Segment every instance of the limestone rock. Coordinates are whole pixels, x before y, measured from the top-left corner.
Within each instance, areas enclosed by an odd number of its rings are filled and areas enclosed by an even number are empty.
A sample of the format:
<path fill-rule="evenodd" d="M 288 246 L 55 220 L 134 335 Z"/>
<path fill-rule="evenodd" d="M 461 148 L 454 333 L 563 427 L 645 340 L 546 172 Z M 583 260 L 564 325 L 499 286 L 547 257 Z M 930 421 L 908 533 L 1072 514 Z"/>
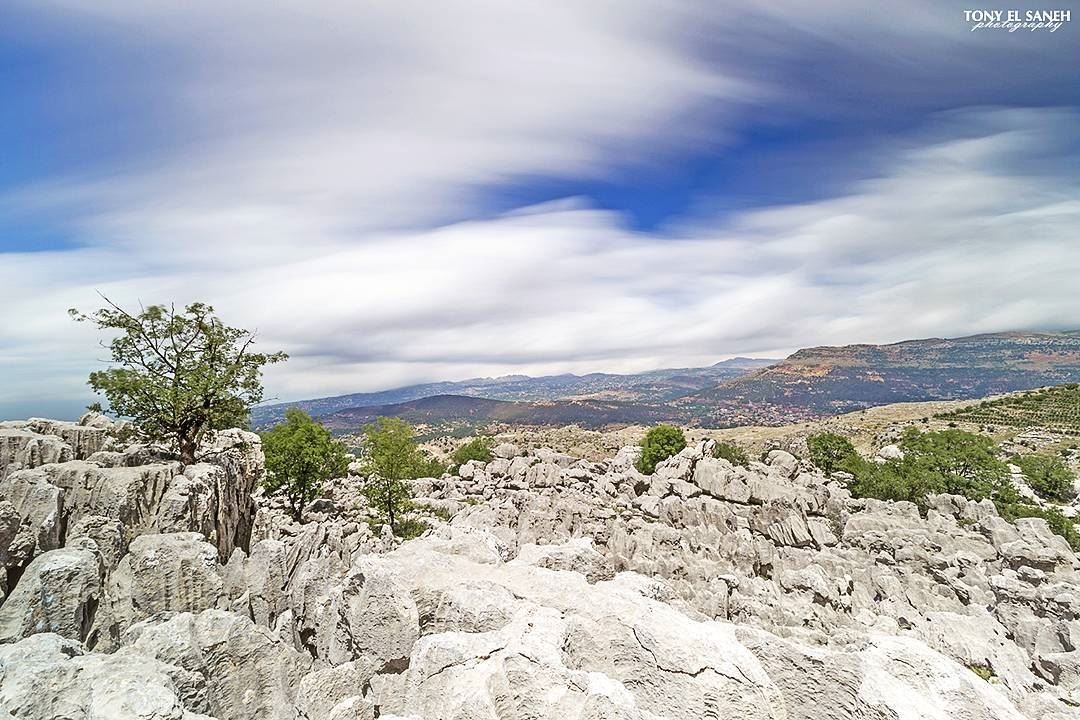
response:
<path fill-rule="evenodd" d="M 0 607 L 0 642 L 14 642 L 35 633 L 55 633 L 69 639 L 82 641 L 89 632 L 102 595 L 102 570 L 100 558 L 93 543 L 87 543 L 85 547 L 75 546 L 49 551 L 38 556 L 27 567 L 19 583 Z"/>
<path fill-rule="evenodd" d="M 123 558 L 107 584 L 105 604 L 87 644 L 92 647 L 107 649 L 116 645 L 124 631 L 133 624 L 161 612 L 197 612 L 224 604 L 223 580 L 219 570 L 217 550 L 196 533 L 141 535 L 131 543 L 128 554 Z"/>
<path fill-rule="evenodd" d="M 108 655 L 87 652 L 81 644 L 54 634 L 42 633 L 33 635 L 14 644 L 0 645 L 0 711 L 22 720 L 58 720 L 62 718 L 84 718 L 91 720 L 214 720 L 185 706 L 180 697 L 180 692 L 170 673 L 173 669 L 152 659 L 124 650 Z"/>
<path fill-rule="evenodd" d="M 168 670 L 180 691 L 180 698 L 188 707 L 207 706 L 210 714 L 221 718 L 240 717 L 264 720 L 293 720 L 293 703 L 301 678 L 312 668 L 313 660 L 247 619 L 226 611 L 212 609 L 195 614 L 185 612 L 175 615 L 164 622 L 146 621 L 133 627 L 126 633 L 125 642 L 132 650 L 179 670 Z M 205 678 L 205 684 L 186 685 L 185 680 L 193 675 Z"/>

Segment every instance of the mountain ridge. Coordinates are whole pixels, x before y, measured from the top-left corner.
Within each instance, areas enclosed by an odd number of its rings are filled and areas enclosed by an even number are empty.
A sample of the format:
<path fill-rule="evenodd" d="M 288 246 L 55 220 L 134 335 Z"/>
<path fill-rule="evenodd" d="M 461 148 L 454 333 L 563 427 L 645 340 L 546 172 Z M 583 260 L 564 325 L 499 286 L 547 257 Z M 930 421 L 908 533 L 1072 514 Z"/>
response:
<path fill-rule="evenodd" d="M 532 377 L 516 375 L 416 385 L 373 393 L 358 393 L 257 408 L 252 415 L 255 427 L 264 427 L 278 420 L 286 407 L 300 407 L 337 431 L 356 429 L 380 415 L 399 416 L 417 424 L 482 425 L 486 423 L 605 426 L 668 422 L 718 428 L 745 425 L 773 425 L 800 422 L 888 403 L 975 398 L 1080 380 L 1080 331 L 1011 331 L 950 338 L 923 338 L 878 345 L 868 343 L 802 348 L 781 361 L 734 358 L 701 368 L 667 368 L 630 375 L 599 373 Z"/>

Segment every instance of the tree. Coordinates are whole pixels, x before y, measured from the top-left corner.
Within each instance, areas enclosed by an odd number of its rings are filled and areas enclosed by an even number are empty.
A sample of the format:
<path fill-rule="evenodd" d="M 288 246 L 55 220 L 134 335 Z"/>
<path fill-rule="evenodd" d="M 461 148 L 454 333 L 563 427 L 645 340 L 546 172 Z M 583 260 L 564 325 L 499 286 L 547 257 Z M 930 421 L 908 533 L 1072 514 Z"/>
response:
<path fill-rule="evenodd" d="M 811 462 L 820 470 L 827 475 L 837 471 L 845 471 L 854 473 L 859 457 L 853 445 L 849 439 L 841 435 L 830 432 L 824 432 L 811 435 L 806 440 Z"/>
<path fill-rule="evenodd" d="M 938 488 L 933 491 L 958 495 L 975 500 L 989 499 L 1003 501 L 1012 501 L 1017 493 L 1008 478 L 1009 474 L 1006 464 L 999 458 L 993 441 L 988 437 L 956 429 L 928 432 L 922 432 L 910 426 L 901 436 L 900 446 L 906 456 L 901 463 L 908 473 L 925 477 L 928 485 Z"/>
<path fill-rule="evenodd" d="M 366 439 L 363 463 L 366 479 L 363 490 L 371 506 L 379 511 L 393 532 L 397 533 L 401 517 L 410 510 L 412 493 L 408 481 L 420 477 L 425 467 L 425 458 L 415 443 L 413 428 L 399 418 L 379 417 L 374 424 L 365 427 L 364 432 Z"/>
<path fill-rule="evenodd" d="M 1014 461 L 1020 468 L 1033 491 L 1043 499 L 1064 502 L 1071 500 L 1075 495 L 1073 474 L 1060 458 L 1052 455 L 1030 454 L 1018 458 Z"/>
<path fill-rule="evenodd" d="M 299 520 L 304 506 L 320 494 L 326 481 L 344 475 L 349 467 L 344 444 L 334 439 L 329 431 L 299 408 L 288 408 L 283 422 L 261 434 L 267 473 L 263 484 L 269 492 L 283 491 L 288 500 L 294 517 Z"/>
<path fill-rule="evenodd" d="M 262 401 L 261 368 L 287 359 L 286 353 L 254 353 L 255 333 L 224 325 L 208 304 L 194 303 L 178 313 L 174 306 L 152 305 L 133 315 L 104 297 L 107 306 L 88 315 L 73 309 L 69 311 L 74 320 L 94 322 L 100 329 L 120 332 L 107 346 L 117 367 L 90 373 L 89 386 L 106 397 L 111 413 L 131 419 L 148 441 L 172 444 L 179 452 L 183 463 L 193 463 L 200 443 L 208 431 L 247 425 L 250 406 Z"/>
<path fill-rule="evenodd" d="M 735 444 L 721 441 L 717 441 L 714 446 L 712 453 L 713 457 L 718 458 L 725 459 L 733 465 L 747 467 L 749 466 L 749 458 L 744 450 Z"/>
<path fill-rule="evenodd" d="M 641 443 L 642 453 L 637 464 L 637 469 L 644 474 L 652 474 L 655 470 L 657 464 L 679 452 L 686 447 L 686 441 L 682 430 L 672 425 L 662 424 L 650 429 Z"/>
<path fill-rule="evenodd" d="M 478 437 L 462 445 L 455 450 L 451 458 L 451 467 L 455 473 L 464 463 L 474 460 L 486 463 L 491 462 L 493 458 L 492 449 L 492 439 L 489 437 Z"/>

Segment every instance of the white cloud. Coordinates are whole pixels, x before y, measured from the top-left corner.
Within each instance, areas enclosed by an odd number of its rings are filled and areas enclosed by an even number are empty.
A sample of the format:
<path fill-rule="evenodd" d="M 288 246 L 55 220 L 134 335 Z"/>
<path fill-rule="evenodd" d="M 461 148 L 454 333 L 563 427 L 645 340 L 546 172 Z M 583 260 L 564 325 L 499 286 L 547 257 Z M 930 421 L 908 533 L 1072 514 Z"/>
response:
<path fill-rule="evenodd" d="M 576 205 L 551 205 L 493 218 L 476 217 L 486 189 L 523 176 L 600 177 L 674 150 L 725 142 L 749 113 L 796 112 L 782 100 L 810 92 L 781 78 L 775 68 L 798 60 L 798 47 L 823 39 L 857 54 L 902 37 L 909 52 L 952 55 L 950 10 L 927 3 L 925 13 L 867 20 L 864 4 L 836 3 L 808 15 L 806 3 L 786 3 L 756 12 L 738 4 L 620 2 L 303 3 L 135 3 L 102 1 L 97 3 L 53 2 L 48 6 L 158 47 L 165 60 L 157 72 L 173 91 L 182 135 L 151 164 L 25 190 L 0 200 L 10 208 L 63 212 L 84 249 L 1 256 L 0 404 L 72 397 L 96 356 L 90 329 L 69 323 L 65 308 L 94 306 L 97 289 L 123 303 L 209 299 L 231 323 L 259 329 L 267 347 L 289 349 L 294 359 L 269 375 L 271 390 L 283 398 L 368 389 L 423 380 L 501 373 L 644 369 L 661 365 L 705 363 L 735 353 L 773 353 L 822 342 L 876 341 L 1007 328 L 1074 324 L 1079 317 L 1076 180 L 1061 170 L 1076 154 L 1055 156 L 1055 141 L 1075 143 L 1075 115 L 1052 111 L 969 111 L 877 152 L 882 174 L 831 200 L 753 211 L 654 234 L 629 233 L 618 216 Z M 860 91 L 872 83 L 855 65 L 846 79 Z"/>
<path fill-rule="evenodd" d="M 756 211 L 674 237 L 629 233 L 608 213 L 576 207 L 557 207 L 432 229 L 367 235 L 361 244 L 333 238 L 314 256 L 301 244 L 269 263 L 238 272 L 235 265 L 218 266 L 210 253 L 205 262 L 140 277 L 141 261 L 100 249 L 16 257 L 2 279 L 10 316 L 27 320 L 0 331 L 2 345 L 21 354 L 12 364 L 40 385 L 57 383 L 59 372 L 76 378 L 88 359 L 86 331 L 66 326 L 62 310 L 70 304 L 93 304 L 92 287 L 122 301 L 209 298 L 230 321 L 259 328 L 267 347 L 286 347 L 295 358 L 271 377 L 271 388 L 282 397 L 375 388 L 424 379 L 513 371 L 630 370 L 673 364 L 710 362 L 725 355 L 835 342 L 874 341 L 1029 327 L 1068 326 L 1080 318 L 1080 250 L 1074 241 L 1080 215 L 1075 183 L 1064 187 L 1050 166 L 1044 176 L 1004 173 L 1002 163 L 1025 149 L 1032 154 L 1061 138 L 1059 112 L 1033 111 L 973 115 L 973 124 L 996 114 L 997 131 L 980 139 L 943 139 L 892 158 L 893 175 L 863 183 L 845 196 L 821 202 Z"/>

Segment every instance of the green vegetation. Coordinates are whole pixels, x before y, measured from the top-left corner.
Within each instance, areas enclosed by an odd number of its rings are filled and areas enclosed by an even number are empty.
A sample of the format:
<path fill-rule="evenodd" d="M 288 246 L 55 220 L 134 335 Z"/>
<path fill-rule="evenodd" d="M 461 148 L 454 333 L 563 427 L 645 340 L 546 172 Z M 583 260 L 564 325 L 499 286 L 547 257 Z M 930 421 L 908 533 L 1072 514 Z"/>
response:
<path fill-rule="evenodd" d="M 980 664 L 973 664 L 968 666 L 969 669 L 983 680 L 988 682 L 996 676 L 992 668 L 986 665 Z"/>
<path fill-rule="evenodd" d="M 721 441 L 717 441 L 714 446 L 712 453 L 713 457 L 727 460 L 731 465 L 749 467 L 749 458 L 744 450 L 735 444 Z"/>
<path fill-rule="evenodd" d="M 151 305 L 132 315 L 104 297 L 107 306 L 88 315 L 72 309 L 68 312 L 75 321 L 91 321 L 100 329 L 118 333 L 107 345 L 116 367 L 90 373 L 89 386 L 106 397 L 111 413 L 130 419 L 148 441 L 172 444 L 186 464 L 193 463 L 200 443 L 209 431 L 234 427 L 246 427 L 251 406 L 262 401 L 261 371 L 263 366 L 287 359 L 285 353 L 253 353 L 254 333 L 224 325 L 209 305 L 194 303 L 178 313 L 173 306 Z"/>
<path fill-rule="evenodd" d="M 448 523 L 454 515 L 446 507 L 438 506 L 428 503 L 416 503 L 413 508 L 418 511 L 422 511 L 428 514 L 439 518 Z"/>
<path fill-rule="evenodd" d="M 642 474 L 652 474 L 655 470 L 657 464 L 679 452 L 686 447 L 686 441 L 682 430 L 672 425 L 662 424 L 650 429 L 641 443 L 642 453 L 636 467 Z"/>
<path fill-rule="evenodd" d="M 299 520 L 304 506 L 320 494 L 326 481 L 347 473 L 348 461 L 344 444 L 334 439 L 328 430 L 313 420 L 308 414 L 297 408 L 288 408 L 284 421 L 261 435 L 267 471 L 263 486 L 270 492 L 282 491 L 288 500 L 294 517 Z"/>
<path fill-rule="evenodd" d="M 454 473 L 465 463 L 474 460 L 486 463 L 493 459 L 492 448 L 493 442 L 492 438 L 482 436 L 474 439 L 462 445 L 455 450 L 451 458 L 451 468 Z"/>
<path fill-rule="evenodd" d="M 438 478 L 448 471 L 448 465 L 422 450 L 421 449 L 419 459 L 416 470 L 416 478 Z"/>
<path fill-rule="evenodd" d="M 1025 392 L 1017 395 L 986 401 L 938 416 L 943 419 L 959 421 L 986 426 L 1021 428 L 1039 427 L 1063 435 L 1080 435 L 1080 383 L 1070 383 L 1064 385 Z"/>
<path fill-rule="evenodd" d="M 844 446 L 833 437 L 811 445 L 811 456 L 820 469 L 819 459 L 853 473 L 850 489 L 854 496 L 895 501 L 911 501 L 925 512 L 928 495 L 944 493 L 958 495 L 974 500 L 991 499 L 1002 517 L 1010 521 L 1023 517 L 1040 517 L 1046 520 L 1051 530 L 1065 539 L 1074 550 L 1080 553 L 1080 536 L 1072 522 L 1057 509 L 1023 503 L 1010 479 L 1007 465 L 998 457 L 997 449 L 989 437 L 955 429 L 927 432 L 909 426 L 898 443 L 905 457 L 879 464 L 866 461 L 857 455 L 852 447 L 850 454 L 843 452 Z M 1041 459 L 1029 461 L 1033 473 L 1041 473 L 1049 488 L 1060 492 L 1060 473 L 1056 466 L 1059 460 L 1052 456 L 1027 456 Z"/>
<path fill-rule="evenodd" d="M 859 460 L 851 465 L 854 478 L 851 488 L 854 495 L 895 501 L 904 500 L 912 502 L 925 511 L 927 495 L 949 493 L 976 500 L 989 498 L 998 503 L 1015 503 L 1019 498 L 1010 480 L 1007 466 L 997 456 L 995 447 L 990 438 L 956 429 L 928 432 L 909 427 L 903 434 L 899 445 L 905 457 L 879 464 Z"/>
<path fill-rule="evenodd" d="M 1071 500 L 1074 496 L 1074 477 L 1072 473 L 1059 456 L 1036 454 L 1030 454 L 1014 458 L 1014 463 L 1020 467 L 1028 484 L 1037 495 L 1046 500 L 1062 502 Z"/>
<path fill-rule="evenodd" d="M 366 477 L 363 490 L 371 507 L 380 513 L 381 519 L 394 533 L 404 537 L 406 533 L 415 529 L 405 516 L 412 508 L 412 493 L 408 481 L 424 476 L 429 468 L 429 461 L 416 445 L 412 427 L 399 418 L 379 417 L 374 424 L 365 427 L 365 453 L 362 463 Z"/>
<path fill-rule="evenodd" d="M 855 472 L 858 464 L 861 460 L 850 440 L 842 435 L 830 432 L 824 432 L 812 435 L 806 439 L 811 462 L 827 475 L 837 471 Z"/>
<path fill-rule="evenodd" d="M 903 434 L 899 444 L 906 457 L 896 462 L 909 475 L 915 474 L 923 476 L 928 492 L 953 494 L 976 500 L 989 499 L 1004 501 L 1014 500 L 1016 492 L 1010 481 L 1007 465 L 998 457 L 996 447 L 989 437 L 954 429 L 931 432 L 921 432 L 914 428 L 908 428 Z"/>

